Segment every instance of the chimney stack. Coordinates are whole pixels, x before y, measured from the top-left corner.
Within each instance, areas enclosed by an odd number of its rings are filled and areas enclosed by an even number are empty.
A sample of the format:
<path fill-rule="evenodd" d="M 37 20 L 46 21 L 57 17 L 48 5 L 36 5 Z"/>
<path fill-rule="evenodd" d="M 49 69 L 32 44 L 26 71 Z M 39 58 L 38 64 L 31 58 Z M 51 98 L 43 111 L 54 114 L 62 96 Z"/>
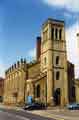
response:
<path fill-rule="evenodd" d="M 40 60 L 41 50 L 41 37 L 37 37 L 36 48 L 36 58 L 38 62 Z"/>
<path fill-rule="evenodd" d="M 78 54 L 79 52 L 79 33 L 77 33 L 77 38 L 78 50 Z"/>

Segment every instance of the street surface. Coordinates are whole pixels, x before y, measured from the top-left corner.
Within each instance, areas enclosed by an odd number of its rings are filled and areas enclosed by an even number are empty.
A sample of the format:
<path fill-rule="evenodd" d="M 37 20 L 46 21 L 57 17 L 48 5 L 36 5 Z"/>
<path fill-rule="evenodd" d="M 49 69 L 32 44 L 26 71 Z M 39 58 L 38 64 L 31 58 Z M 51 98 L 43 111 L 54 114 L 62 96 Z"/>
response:
<path fill-rule="evenodd" d="M 73 110 L 59 109 L 45 110 L 41 110 L 27 111 L 20 108 L 15 108 L 17 107 L 11 108 L 7 106 L 8 107 L 3 106 L 5 107 L 0 107 L 0 120 L 79 120 L 79 110 Z"/>
<path fill-rule="evenodd" d="M 0 120 L 29 120 L 29 119 L 22 117 L 18 115 L 14 115 L 10 113 L 4 112 L 0 112 Z"/>
<path fill-rule="evenodd" d="M 31 113 L 29 113 L 25 111 L 16 110 L 6 109 L 0 109 L 0 120 L 55 120 L 52 118 L 48 118 L 37 115 L 35 115 Z"/>
<path fill-rule="evenodd" d="M 37 111 L 32 111 L 33 114 L 37 114 L 43 116 L 49 117 L 50 118 L 54 118 L 56 120 L 79 120 L 79 110 L 67 110 L 61 109 L 63 110 L 59 109 L 55 109 L 57 110 L 48 110 L 40 111 L 40 109 L 37 113 Z"/>

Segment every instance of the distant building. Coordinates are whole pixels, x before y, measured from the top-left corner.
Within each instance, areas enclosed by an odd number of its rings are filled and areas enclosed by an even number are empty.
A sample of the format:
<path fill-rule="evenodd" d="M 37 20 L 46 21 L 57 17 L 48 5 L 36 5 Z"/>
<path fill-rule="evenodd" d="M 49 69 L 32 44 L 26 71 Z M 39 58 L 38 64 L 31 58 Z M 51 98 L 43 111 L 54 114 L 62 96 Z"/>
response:
<path fill-rule="evenodd" d="M 75 91 L 76 97 L 76 102 L 79 103 L 79 78 L 78 78 L 76 79 L 75 80 L 75 90 L 76 92 Z"/>
<path fill-rule="evenodd" d="M 0 78 L 0 102 L 3 102 L 4 88 L 4 81 L 5 79 L 1 77 Z"/>
<path fill-rule="evenodd" d="M 24 60 L 21 60 L 21 62 L 19 62 L 8 69 L 5 74 L 6 79 L 5 84 L 4 103 L 11 104 L 23 104 L 24 102 L 28 103 L 29 97 L 31 98 L 32 96 L 33 101 L 36 101 L 44 103 L 48 105 L 49 106 L 58 105 L 63 106 L 67 104 L 68 102 L 68 81 L 67 62 L 67 53 L 66 49 L 65 30 L 65 26 L 64 21 L 56 20 L 49 18 L 42 26 L 41 35 L 42 36 L 37 38 L 37 57 L 36 61 L 32 61 L 31 63 L 24 62 Z"/>
<path fill-rule="evenodd" d="M 69 97 L 69 102 L 75 102 L 76 101 L 75 90 L 75 75 L 74 68 L 74 64 L 72 64 L 72 63 L 68 61 L 67 63 L 67 67 L 68 71 L 67 69 L 68 73 L 68 91 L 69 95 L 68 93 Z"/>
<path fill-rule="evenodd" d="M 79 72 L 78 74 L 78 78 L 76 79 L 75 80 L 75 89 L 76 93 L 75 91 L 76 97 L 76 102 L 79 103 Z M 78 45 L 77 43 L 78 47 L 78 51 L 77 49 L 78 53 L 78 57 L 79 55 L 79 33 L 77 33 L 77 41 Z M 78 68 L 79 71 L 79 65 L 77 66 Z M 77 59 L 79 60 L 79 56 Z M 78 63 L 79 63 L 79 62 L 78 61 Z"/>

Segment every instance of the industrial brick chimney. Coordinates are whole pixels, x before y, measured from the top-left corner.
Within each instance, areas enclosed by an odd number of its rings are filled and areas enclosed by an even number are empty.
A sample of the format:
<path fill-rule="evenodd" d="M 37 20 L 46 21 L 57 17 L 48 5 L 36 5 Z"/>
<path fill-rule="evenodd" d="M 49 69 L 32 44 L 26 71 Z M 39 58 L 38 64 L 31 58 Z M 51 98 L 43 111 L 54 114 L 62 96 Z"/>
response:
<path fill-rule="evenodd" d="M 40 61 L 41 49 L 41 37 L 37 37 L 36 44 L 36 57 L 37 61 Z"/>

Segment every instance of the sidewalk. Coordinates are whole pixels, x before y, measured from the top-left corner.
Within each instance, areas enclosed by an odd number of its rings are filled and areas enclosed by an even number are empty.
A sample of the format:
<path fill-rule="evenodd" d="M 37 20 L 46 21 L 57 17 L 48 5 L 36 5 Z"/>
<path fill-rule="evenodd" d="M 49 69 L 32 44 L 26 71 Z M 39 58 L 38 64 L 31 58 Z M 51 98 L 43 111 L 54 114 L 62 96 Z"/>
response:
<path fill-rule="evenodd" d="M 43 116 L 44 117 L 48 117 L 49 119 L 52 118 L 58 120 L 79 120 L 79 111 L 73 111 L 75 110 L 70 111 L 62 108 L 61 110 L 59 107 L 57 107 L 45 110 L 35 110 L 31 111 L 23 110 L 21 107 L 9 106 L 1 104 L 0 103 L 0 108 L 11 109 L 19 111 L 31 113 L 37 115 Z"/>
<path fill-rule="evenodd" d="M 20 107 L 12 106 L 8 105 L 0 104 L 0 108 L 11 109 L 18 110 L 22 110 L 22 108 Z"/>
<path fill-rule="evenodd" d="M 79 111 L 75 111 L 77 112 L 75 116 L 75 112 L 73 111 L 71 111 L 63 109 L 54 109 L 50 110 L 39 110 L 35 111 L 37 110 L 33 111 L 27 111 L 33 114 L 39 115 L 45 117 L 52 118 L 58 120 L 79 120 Z M 77 115 L 77 116 L 76 117 L 76 115 Z"/>
<path fill-rule="evenodd" d="M 53 118 L 57 120 L 65 120 L 63 119 L 59 119 L 59 116 L 58 118 L 52 114 L 50 113 L 54 111 L 54 112 L 57 111 L 55 112 L 59 111 L 57 112 L 61 111 L 64 111 L 64 109 L 60 109 L 57 107 L 58 108 L 54 107 L 56 108 L 52 108 L 52 110 L 50 110 L 51 108 L 46 109 L 48 110 L 38 110 L 28 111 L 24 110 L 20 107 L 12 106 L 8 105 L 0 104 L 0 108 L 9 109 L 13 109 L 14 110 L 26 112 L 34 114 L 39 115 L 44 117 Z"/>
<path fill-rule="evenodd" d="M 58 117 L 56 117 L 49 113 L 51 112 L 48 111 L 60 111 L 60 109 L 56 108 L 55 108 L 52 110 L 40 110 L 28 111 L 24 110 L 20 107 L 10 106 L 2 104 L 0 104 L 0 108 L 9 109 L 17 110 L 18 111 L 27 112 L 37 115 L 43 116 L 44 117 L 53 118 L 57 120 L 61 120 L 56 118 Z M 65 119 L 60 119 L 63 120 Z M 62 109 L 62 111 L 63 111 L 63 110 Z"/>
<path fill-rule="evenodd" d="M 64 109 L 54 109 L 50 110 L 40 110 L 28 111 L 27 112 L 38 115 L 45 117 L 52 118 L 58 120 L 66 120 L 61 116 L 54 113 L 56 112 L 57 113 L 61 111 L 64 111 Z M 68 119 L 67 118 L 67 120 L 68 120 Z"/>

